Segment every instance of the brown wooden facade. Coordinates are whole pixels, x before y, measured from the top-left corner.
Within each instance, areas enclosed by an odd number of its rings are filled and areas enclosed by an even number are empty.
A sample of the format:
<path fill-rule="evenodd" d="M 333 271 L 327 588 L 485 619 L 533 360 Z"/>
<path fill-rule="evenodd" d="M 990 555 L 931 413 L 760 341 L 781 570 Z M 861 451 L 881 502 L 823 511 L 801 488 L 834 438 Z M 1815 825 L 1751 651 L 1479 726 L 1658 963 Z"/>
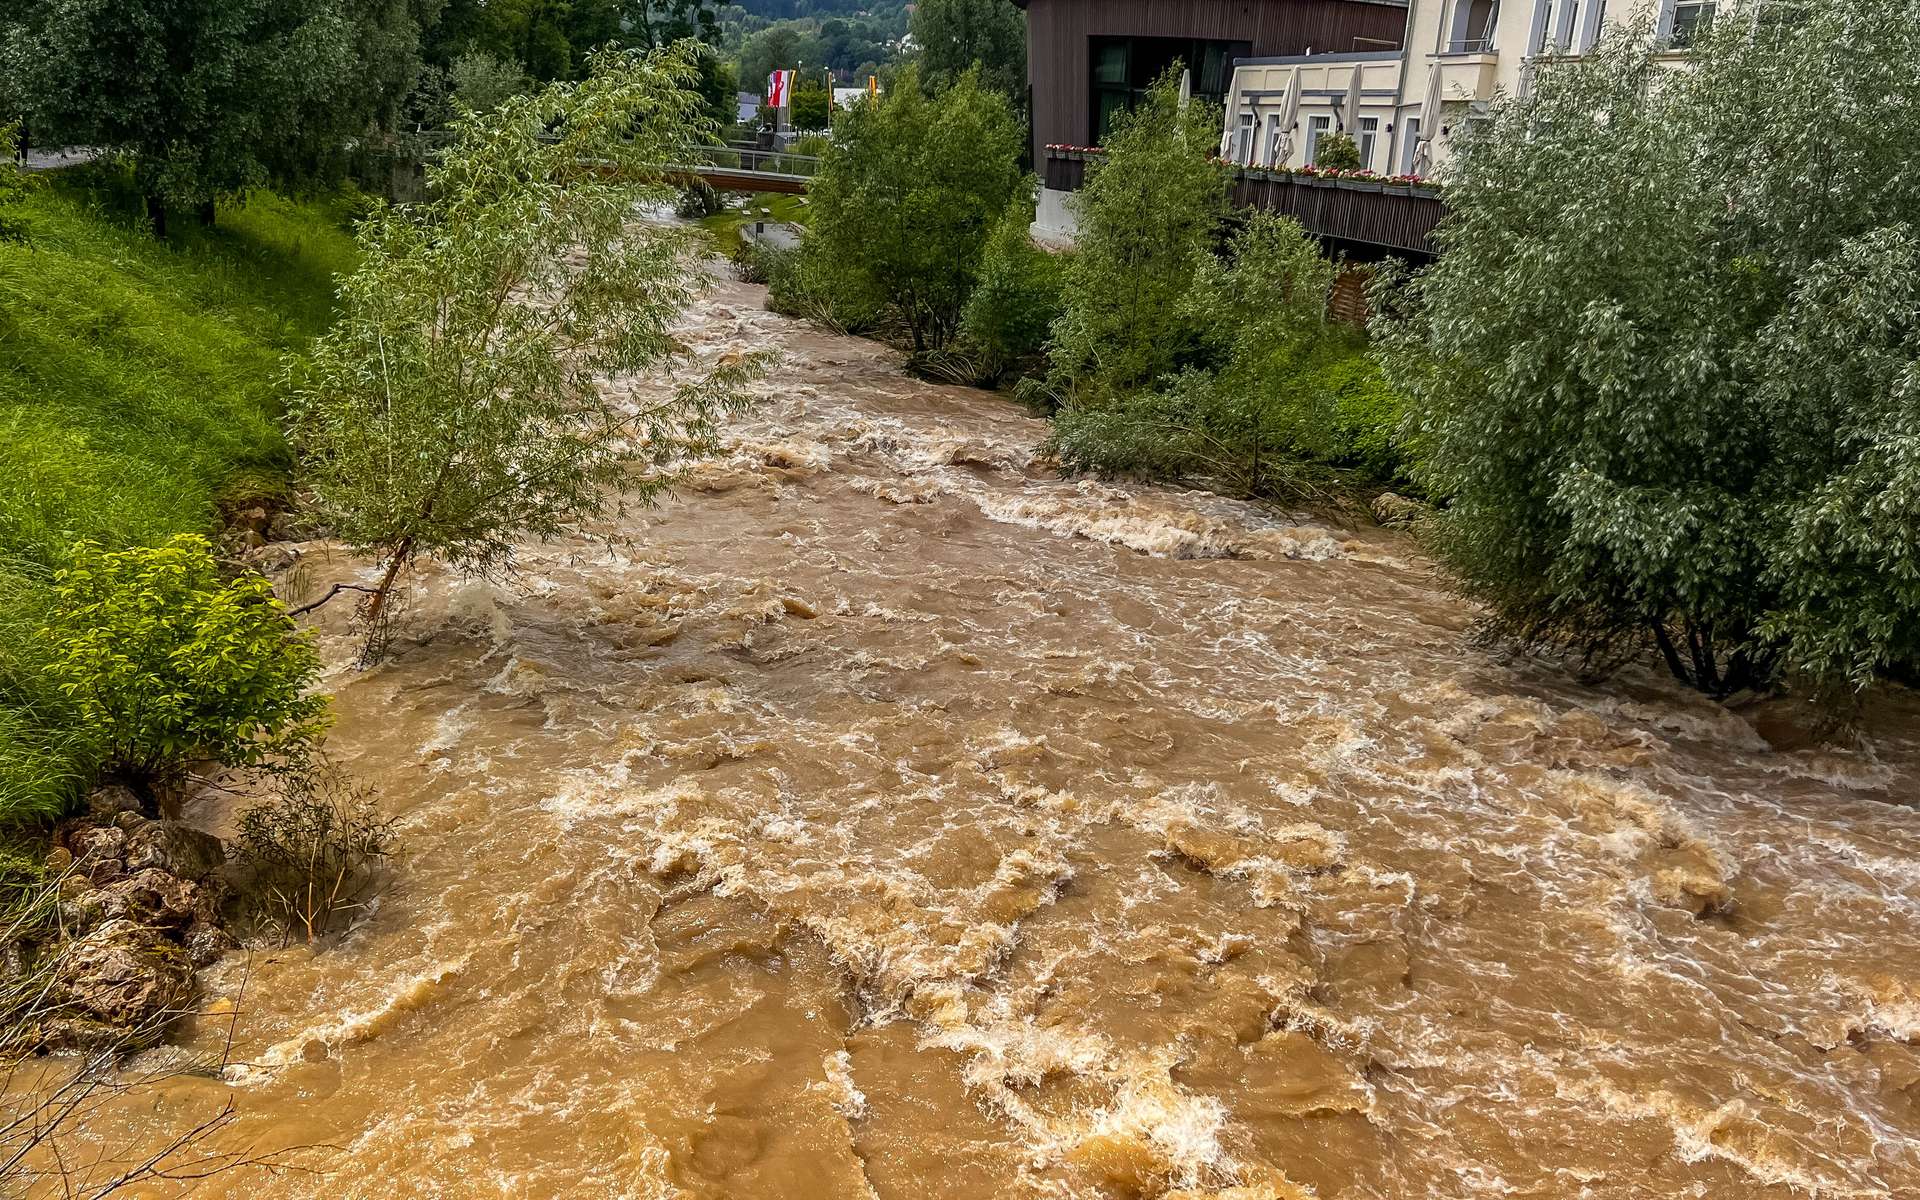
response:
<path fill-rule="evenodd" d="M 1027 10 L 1029 67 L 1035 163 L 1044 162 L 1044 148 L 1050 144 L 1090 145 L 1096 135 L 1090 43 L 1097 38 L 1189 39 L 1246 44 L 1249 56 L 1261 57 L 1318 52 L 1396 49 L 1403 45 L 1407 5 L 1391 0 L 1014 0 Z"/>

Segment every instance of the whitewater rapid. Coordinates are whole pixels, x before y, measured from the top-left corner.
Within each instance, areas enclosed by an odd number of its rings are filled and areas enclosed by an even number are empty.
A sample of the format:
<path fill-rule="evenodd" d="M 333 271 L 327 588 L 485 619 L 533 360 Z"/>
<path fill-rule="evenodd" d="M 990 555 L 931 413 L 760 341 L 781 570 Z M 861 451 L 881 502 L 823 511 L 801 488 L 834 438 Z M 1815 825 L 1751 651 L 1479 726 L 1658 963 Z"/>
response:
<path fill-rule="evenodd" d="M 209 981 L 214 1000 L 244 991 L 233 1066 L 107 1110 L 91 1133 L 104 1147 L 148 1142 L 235 1097 L 224 1145 L 333 1147 L 295 1157 L 327 1173 L 223 1175 L 195 1194 L 242 1197 L 1153 1198 L 1888 1198 L 1920 1195 L 1920 869 L 1914 704 L 1888 696 L 1854 750 L 1768 741 L 1770 710 L 1733 713 L 1639 673 L 1598 688 L 1469 645 L 1472 617 L 1401 535 L 1287 516 L 1199 493 L 1063 479 L 1034 456 L 1045 426 L 997 396 L 910 380 L 891 351 L 767 313 L 758 288 L 725 283 L 691 315 L 684 335 L 701 359 L 770 346 L 786 356 L 722 460 L 697 466 L 675 499 L 524 550 L 517 579 L 490 585 L 425 571 L 395 660 L 359 673 L 341 612 L 321 615 L 339 717 L 333 748 L 400 819 L 408 853 L 377 913 L 339 947 L 233 956 Z M 302 587 L 350 577 L 365 565 L 313 544 Z M 203 1053 L 226 1037 L 226 1018 L 204 1020 L 188 1047 Z M 610 382 L 638 404 L 660 385 Z"/>

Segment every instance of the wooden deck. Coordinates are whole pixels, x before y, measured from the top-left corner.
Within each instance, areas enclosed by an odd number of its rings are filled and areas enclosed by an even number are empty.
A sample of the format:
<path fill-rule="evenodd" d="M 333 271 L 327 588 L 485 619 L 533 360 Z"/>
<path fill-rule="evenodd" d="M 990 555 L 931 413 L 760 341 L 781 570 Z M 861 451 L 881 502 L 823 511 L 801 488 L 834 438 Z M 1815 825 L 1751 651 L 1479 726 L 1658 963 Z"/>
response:
<path fill-rule="evenodd" d="M 1278 212 L 1294 217 L 1312 234 L 1350 250 L 1431 261 L 1440 252 L 1432 234 L 1448 211 L 1439 190 L 1371 181 L 1320 178 L 1247 168 L 1234 168 L 1230 196 L 1237 207 Z M 1098 151 L 1048 149 L 1042 169 L 1047 188 L 1075 192 L 1084 185 L 1089 159 L 1099 159 Z"/>

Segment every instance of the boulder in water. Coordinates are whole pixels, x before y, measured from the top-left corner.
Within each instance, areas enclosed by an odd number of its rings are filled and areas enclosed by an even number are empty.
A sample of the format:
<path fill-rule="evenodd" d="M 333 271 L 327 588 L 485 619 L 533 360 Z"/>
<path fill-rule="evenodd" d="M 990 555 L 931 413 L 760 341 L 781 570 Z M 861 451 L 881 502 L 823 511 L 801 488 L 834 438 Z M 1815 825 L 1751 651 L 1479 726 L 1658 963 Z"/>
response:
<path fill-rule="evenodd" d="M 185 880 L 200 882 L 218 873 L 225 863 L 224 846 L 218 838 L 177 821 L 158 821 L 147 823 L 129 834 L 126 850 L 127 870 L 136 872 L 149 868 L 157 868 Z"/>
<path fill-rule="evenodd" d="M 107 921 L 63 949 L 55 973 L 55 985 L 65 1002 L 80 1010 L 84 1018 L 124 1031 L 152 1031 L 185 1005 L 192 991 L 192 966 L 186 953 L 162 932 L 125 919 Z"/>
<path fill-rule="evenodd" d="M 1427 506 L 1417 501 L 1393 492 L 1385 492 L 1374 499 L 1369 507 L 1379 525 L 1390 527 L 1404 527 L 1410 525 L 1427 511 Z"/>

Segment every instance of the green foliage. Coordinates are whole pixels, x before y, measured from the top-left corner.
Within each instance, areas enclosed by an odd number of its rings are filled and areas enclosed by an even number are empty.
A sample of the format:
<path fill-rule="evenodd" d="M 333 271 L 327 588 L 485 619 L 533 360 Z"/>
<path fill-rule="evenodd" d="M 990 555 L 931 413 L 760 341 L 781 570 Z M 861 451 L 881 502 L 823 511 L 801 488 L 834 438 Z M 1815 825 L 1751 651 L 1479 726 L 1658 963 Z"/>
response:
<path fill-rule="evenodd" d="M 1359 149 L 1353 138 L 1345 133 L 1332 133 L 1318 139 L 1315 145 L 1314 165 L 1326 170 L 1358 170 L 1362 165 Z"/>
<path fill-rule="evenodd" d="M 326 710 L 326 698 L 307 694 L 318 673 L 318 657 L 307 638 L 296 634 L 264 576 L 223 579 L 208 542 L 198 535 L 180 535 L 163 546 L 111 551 L 83 542 L 53 578 L 46 623 L 37 635 L 46 642 L 48 685 L 71 704 L 79 726 L 93 737 L 103 770 L 148 782 L 167 779 L 197 757 L 244 765 L 302 753 L 318 738 Z"/>
<path fill-rule="evenodd" d="M 1034 245 L 1030 233 L 1036 207 L 1031 198 L 1010 203 L 995 227 L 983 255 L 978 284 L 965 306 L 959 335 L 966 353 L 973 358 L 978 382 L 995 386 L 1013 364 L 1039 355 L 1062 308 L 1066 259 Z M 1030 180 L 1024 190 L 1030 198 L 1034 183 Z"/>
<path fill-rule="evenodd" d="M 1391 432 L 1400 415 L 1365 354 L 1361 338 L 1328 323 L 1326 311 L 1335 269 L 1295 220 L 1264 213 L 1254 215 L 1233 241 L 1231 262 L 1203 261 L 1184 304 L 1206 331 L 1199 362 L 1153 388 L 1111 393 L 1067 405 L 1057 415 L 1051 449 L 1069 469 L 1203 481 L 1230 493 L 1260 496 L 1295 495 L 1325 477 L 1327 466 L 1362 466 L 1391 473 Z"/>
<path fill-rule="evenodd" d="M 791 101 L 790 119 L 794 129 L 804 131 L 817 131 L 826 130 L 831 122 L 834 110 L 831 92 L 816 80 L 810 80 L 811 86 L 797 87 Z"/>
<path fill-rule="evenodd" d="M 141 189 L 154 206 L 158 231 L 166 207 L 201 208 L 277 179 L 306 179 L 340 164 L 344 140 L 393 112 L 414 78 L 422 0 L 24 0 L 1 30 L 0 68 L 17 79 L 36 138 L 124 150 L 134 158 Z"/>
<path fill-rule="evenodd" d="M 20 215 L 20 208 L 31 192 L 32 179 L 16 163 L 20 126 L 16 123 L 0 126 L 0 243 L 24 243 L 28 238 L 28 230 Z"/>
<path fill-rule="evenodd" d="M 842 115 L 811 191 L 812 229 L 803 246 L 807 277 L 817 281 L 840 307 L 879 307 L 904 328 L 916 352 L 942 351 L 953 338 L 977 278 L 987 238 L 1018 189 L 1022 133 L 1004 97 L 981 89 L 971 73 L 935 101 L 927 100 L 910 70 L 879 102 L 860 105 Z"/>
<path fill-rule="evenodd" d="M 469 573 L 507 568 L 520 538 L 555 536 L 577 518 L 600 511 L 611 489 L 642 503 L 669 487 L 673 462 L 717 450 L 721 419 L 744 404 L 740 388 L 762 368 L 759 357 L 736 357 L 631 410 L 600 386 L 606 378 L 658 370 L 686 355 L 672 327 L 706 277 L 694 231 L 633 221 L 635 206 L 673 198 L 659 171 L 679 146 L 705 132 L 687 46 L 645 54 L 605 52 L 582 84 L 558 84 L 456 122 L 456 141 L 429 171 L 430 200 L 380 212 L 359 226 L 363 264 L 340 285 L 342 316 L 294 373 L 293 422 L 317 510 L 344 542 L 386 561 L 386 576 L 364 611 L 371 655 L 379 652 L 387 596 L 416 555 L 430 553 Z"/>
<path fill-rule="evenodd" d="M 162 543 L 175 533 L 211 529 L 222 493 L 277 487 L 290 461 L 278 430 L 272 382 L 281 354 L 324 325 L 331 315 L 333 271 L 350 268 L 353 248 L 332 207 L 258 193 L 217 231 L 190 230 L 172 243 L 157 243 L 111 212 L 115 203 L 139 204 L 117 172 L 92 176 L 105 191 L 81 191 L 85 176 L 67 172 L 21 205 L 34 231 L 33 248 L 0 245 L 0 479 L 0 665 L 0 823 L 55 816 L 84 787 L 99 756 L 65 698 L 47 688 L 47 648 L 35 635 L 52 608 L 51 576 L 76 541 L 90 540 L 114 547 Z"/>
<path fill-rule="evenodd" d="M 1436 526 L 1436 549 L 1467 591 L 1489 604 L 1501 630 L 1527 642 L 1567 648 L 1601 665 L 1656 647 L 1674 675 L 1714 695 L 1797 677 L 1812 697 L 1842 702 L 1882 672 L 1920 660 L 1920 536 L 1914 492 L 1915 383 L 1920 371 L 1920 179 L 1904 166 L 1920 153 L 1920 29 L 1894 0 L 1800 8 L 1790 37 L 1729 20 L 1693 43 L 1689 70 L 1673 72 L 1654 60 L 1644 26 L 1609 36 L 1592 56 L 1542 72 L 1530 95 L 1501 103 L 1453 166 L 1443 258 L 1395 300 L 1400 316 L 1383 324 L 1391 373 L 1409 395 L 1427 489 L 1448 502 Z"/>
<path fill-rule="evenodd" d="M 981 84 L 1023 105 L 1027 87 L 1026 15 L 1009 0 L 920 0 L 913 11 L 911 28 L 914 41 L 920 48 L 920 68 L 924 84 L 937 91 L 951 85 L 970 69 L 978 67 Z"/>
<path fill-rule="evenodd" d="M 723 210 L 724 203 L 716 189 L 702 179 L 695 178 L 681 190 L 675 206 L 676 215 L 684 219 L 697 220 L 715 216 Z"/>
<path fill-rule="evenodd" d="M 532 83 L 518 62 L 500 59 L 482 50 L 469 50 L 458 56 L 448 68 L 448 84 L 451 97 L 468 111 L 491 111 L 512 96 L 524 94 L 531 89 Z"/>
<path fill-rule="evenodd" d="M 1227 168 L 1209 158 L 1219 139 L 1219 113 L 1200 103 L 1179 104 L 1177 77 L 1160 80 L 1134 114 L 1120 118 L 1103 159 L 1094 163 L 1085 188 L 1072 200 L 1081 230 L 1067 271 L 1065 307 L 1051 334 L 1052 369 L 1045 389 L 1054 403 L 1083 403 L 1150 385 L 1190 359 L 1204 339 L 1207 323 L 1187 302 L 1197 273 L 1210 258 L 1227 208 Z"/>
<path fill-rule="evenodd" d="M 279 931 L 283 939 L 299 936 L 311 943 L 326 935 L 339 921 L 366 909 L 398 847 L 393 819 L 380 816 L 371 791 L 330 766 L 324 765 L 286 777 L 279 796 L 249 806 L 239 814 L 232 854 L 241 880 L 241 891 L 258 918 Z"/>

